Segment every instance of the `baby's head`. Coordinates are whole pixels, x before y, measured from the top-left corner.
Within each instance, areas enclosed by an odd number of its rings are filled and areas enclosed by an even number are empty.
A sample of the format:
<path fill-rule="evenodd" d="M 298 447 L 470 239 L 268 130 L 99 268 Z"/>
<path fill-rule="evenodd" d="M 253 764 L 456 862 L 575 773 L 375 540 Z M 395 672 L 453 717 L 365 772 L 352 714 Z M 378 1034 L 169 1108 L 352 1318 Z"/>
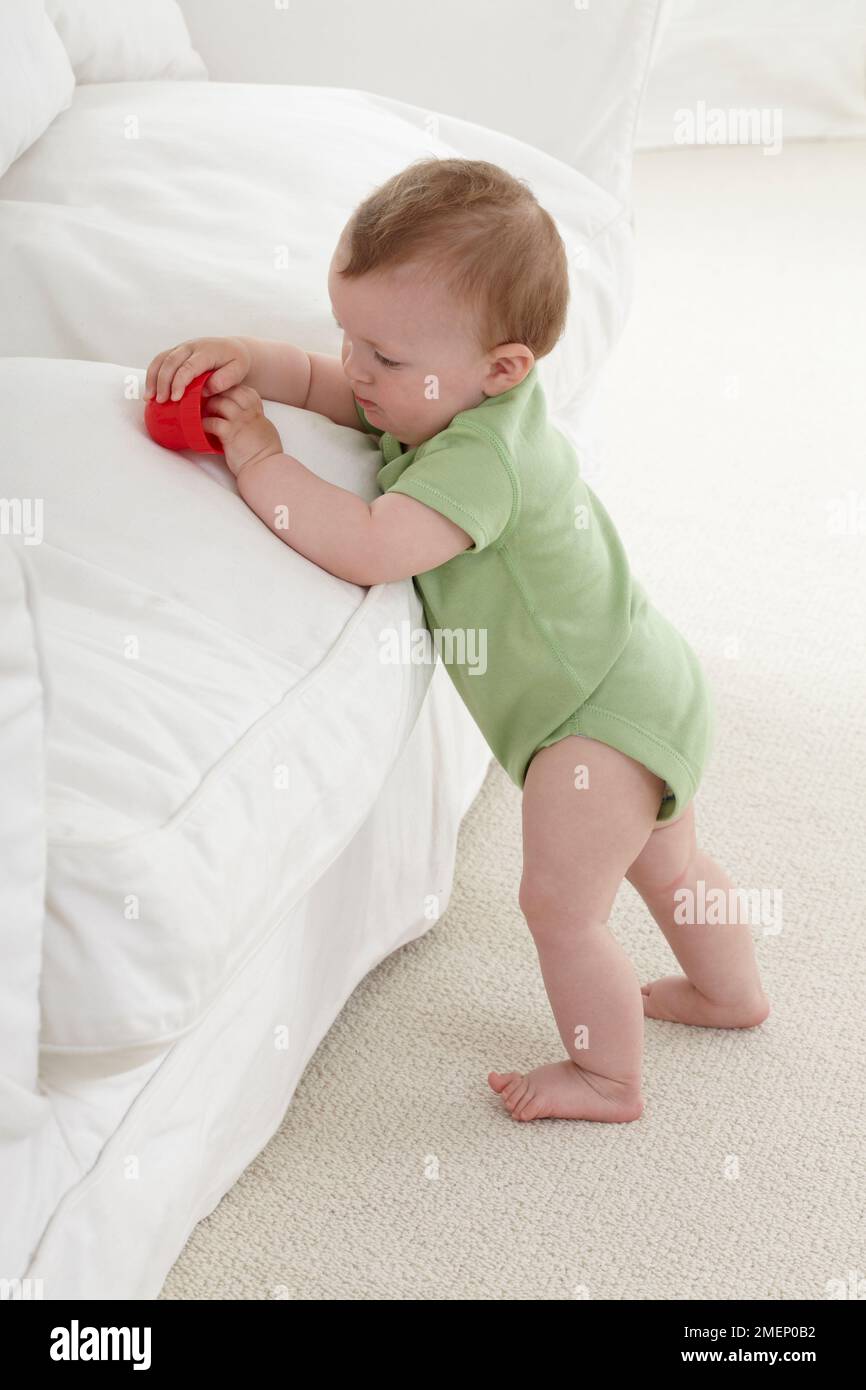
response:
<path fill-rule="evenodd" d="M 520 384 L 537 360 L 551 351 L 564 330 L 569 294 L 566 252 L 555 224 L 524 182 L 487 161 L 428 158 L 413 163 L 379 187 L 357 207 L 343 231 L 329 268 L 328 288 L 335 317 L 343 332 L 342 359 L 346 375 L 371 424 L 413 447 L 444 429 L 457 413 Z"/>

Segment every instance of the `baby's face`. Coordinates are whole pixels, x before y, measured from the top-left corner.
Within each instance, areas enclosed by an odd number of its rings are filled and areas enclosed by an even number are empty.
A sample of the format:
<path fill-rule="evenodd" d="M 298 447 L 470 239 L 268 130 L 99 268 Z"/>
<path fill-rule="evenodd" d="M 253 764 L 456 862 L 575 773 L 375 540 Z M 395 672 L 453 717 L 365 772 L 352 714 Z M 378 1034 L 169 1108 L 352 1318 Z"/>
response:
<path fill-rule="evenodd" d="M 496 355 L 482 353 L 465 311 L 434 284 L 421 285 L 411 264 L 343 281 L 336 272 L 347 260 L 342 237 L 329 268 L 328 285 L 334 315 L 343 333 L 342 362 L 348 380 L 371 425 L 387 431 L 411 448 L 443 430 L 458 412 L 481 404 L 491 380 L 491 359 Z"/>

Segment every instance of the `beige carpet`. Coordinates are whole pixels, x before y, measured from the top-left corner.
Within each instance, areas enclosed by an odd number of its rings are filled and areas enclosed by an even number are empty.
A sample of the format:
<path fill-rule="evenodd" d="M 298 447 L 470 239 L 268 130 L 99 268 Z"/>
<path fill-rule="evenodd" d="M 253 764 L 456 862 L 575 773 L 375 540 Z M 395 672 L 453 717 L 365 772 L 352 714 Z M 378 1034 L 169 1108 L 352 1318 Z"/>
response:
<path fill-rule="evenodd" d="M 531 941 L 516 901 L 521 865 L 520 795 L 495 763 L 462 828 L 454 893 L 447 913 L 426 936 L 387 959 L 361 984 L 311 1062 L 278 1134 L 187 1244 L 161 1295 L 170 1299 L 825 1299 L 834 1282 L 866 1275 L 863 1210 L 866 797 L 866 422 L 863 337 L 866 320 L 866 144 L 791 145 L 774 159 L 755 149 L 709 149 L 640 155 L 635 174 L 640 264 L 636 308 L 605 383 L 605 457 L 590 479 L 617 523 L 637 572 L 656 602 L 693 642 L 715 687 L 720 719 L 718 747 L 696 804 L 699 836 L 743 887 L 782 891 L 782 931 L 752 928 L 773 1012 L 761 1029 L 740 1033 L 647 1022 L 643 1118 L 630 1126 L 513 1121 L 485 1083 L 488 1069 L 528 1068 L 562 1054 Z M 643 980 L 678 967 L 631 886 L 622 885 L 611 923 Z"/>

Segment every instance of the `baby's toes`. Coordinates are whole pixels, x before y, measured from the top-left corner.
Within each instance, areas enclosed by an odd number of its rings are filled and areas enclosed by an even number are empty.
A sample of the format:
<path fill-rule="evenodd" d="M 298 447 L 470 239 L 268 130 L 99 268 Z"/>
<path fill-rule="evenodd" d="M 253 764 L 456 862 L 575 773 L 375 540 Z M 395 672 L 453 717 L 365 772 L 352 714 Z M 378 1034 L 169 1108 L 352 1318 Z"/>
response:
<path fill-rule="evenodd" d="M 530 1088 L 529 1079 L 518 1073 L 517 1079 L 509 1084 L 502 1093 L 502 1097 L 508 1110 L 513 1114 L 518 1107 L 522 1104 Z"/>
<path fill-rule="evenodd" d="M 503 1074 L 492 1071 L 488 1075 L 488 1083 L 497 1093 L 502 1094 L 506 1091 L 513 1088 L 517 1082 L 521 1079 L 521 1074 L 513 1072 Z"/>
<path fill-rule="evenodd" d="M 642 1002 L 645 1017 L 662 1021 L 676 1022 L 681 1021 L 676 1008 L 677 1001 L 681 999 L 683 985 L 687 989 L 692 988 L 684 977 L 667 976 L 641 986 Z"/>
<path fill-rule="evenodd" d="M 491 1073 L 490 1077 L 498 1078 L 495 1085 L 493 1081 L 489 1082 L 499 1093 L 509 1111 L 513 1112 L 515 1106 L 521 1102 L 528 1087 L 528 1080 L 522 1073 L 512 1072 L 505 1074 Z"/>
<path fill-rule="evenodd" d="M 542 1114 L 543 1104 L 538 1092 L 532 1087 L 528 1085 L 524 1094 L 517 1105 L 511 1111 L 512 1119 L 523 1122 L 534 1120 Z"/>

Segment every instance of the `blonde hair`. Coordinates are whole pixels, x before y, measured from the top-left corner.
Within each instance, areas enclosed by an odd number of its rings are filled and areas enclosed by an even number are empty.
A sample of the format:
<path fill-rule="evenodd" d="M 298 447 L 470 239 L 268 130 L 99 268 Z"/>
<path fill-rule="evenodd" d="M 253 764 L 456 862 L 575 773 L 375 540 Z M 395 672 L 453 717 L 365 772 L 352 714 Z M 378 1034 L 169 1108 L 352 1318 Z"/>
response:
<path fill-rule="evenodd" d="M 538 203 L 528 184 L 496 165 L 482 160 L 432 157 L 414 161 L 374 190 L 354 211 L 345 227 L 350 259 L 339 273 L 348 278 L 417 261 L 421 279 L 443 283 L 459 303 L 467 302 L 475 313 L 478 340 L 483 353 L 507 342 L 523 342 L 537 359 L 549 354 L 564 330 L 569 296 L 566 250 L 551 215 Z"/>

